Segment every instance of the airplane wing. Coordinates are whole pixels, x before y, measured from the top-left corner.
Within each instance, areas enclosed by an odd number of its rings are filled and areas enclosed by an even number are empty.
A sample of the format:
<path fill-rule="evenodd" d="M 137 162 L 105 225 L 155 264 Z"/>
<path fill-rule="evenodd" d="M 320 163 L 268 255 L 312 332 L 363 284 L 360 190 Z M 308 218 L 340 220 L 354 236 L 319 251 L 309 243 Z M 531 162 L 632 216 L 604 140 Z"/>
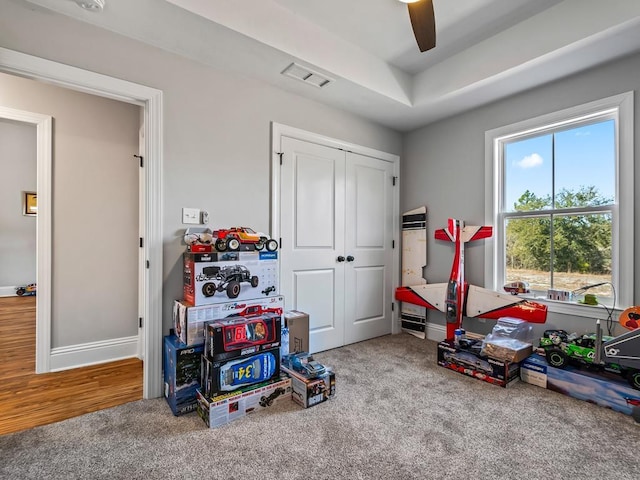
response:
<path fill-rule="evenodd" d="M 426 230 L 427 214 L 427 207 L 423 206 L 407 212 L 402 215 L 402 272 L 401 285 L 418 285 L 427 283 L 423 276 L 423 270 L 427 263 L 427 234 Z M 427 315 L 425 307 L 401 301 L 400 308 L 401 329 L 421 339 L 426 338 L 426 329 Z"/>
<path fill-rule="evenodd" d="M 395 296 L 396 300 L 410 303 L 443 312 L 445 311 L 445 301 L 446 297 L 447 283 L 440 283 L 436 284 L 424 284 L 409 286 L 397 287 Z"/>
<path fill-rule="evenodd" d="M 546 323 L 547 307 L 546 305 L 509 294 L 502 294 L 495 291 L 486 289 L 469 284 L 468 290 L 466 308 L 466 316 L 491 319 L 498 319 L 502 317 L 511 317 L 518 318 L 533 323 Z"/>

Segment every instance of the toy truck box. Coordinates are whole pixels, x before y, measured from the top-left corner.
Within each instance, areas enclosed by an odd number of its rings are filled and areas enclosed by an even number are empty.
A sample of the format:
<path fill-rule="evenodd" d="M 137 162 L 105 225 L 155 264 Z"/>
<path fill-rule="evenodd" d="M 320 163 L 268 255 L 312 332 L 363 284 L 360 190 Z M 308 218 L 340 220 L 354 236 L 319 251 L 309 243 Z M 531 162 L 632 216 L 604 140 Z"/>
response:
<path fill-rule="evenodd" d="M 594 371 L 584 368 L 569 366 L 560 369 L 549 365 L 544 357 L 538 354 L 533 354 L 522 362 L 520 372 L 521 378 L 524 382 L 561 393 L 578 399 L 599 405 L 632 416 L 636 422 L 640 422 L 640 391 L 633 388 L 619 375 L 602 371 Z"/>
<path fill-rule="evenodd" d="M 173 323 L 176 334 L 182 342 L 188 345 L 204 344 L 205 338 L 204 326 L 206 322 L 223 319 L 235 316 L 248 316 L 269 313 L 282 314 L 284 307 L 284 296 L 271 296 L 266 298 L 260 298 L 243 301 L 235 301 L 211 305 L 197 306 L 191 306 L 183 301 L 174 300 L 173 313 Z"/>
<path fill-rule="evenodd" d="M 321 375 L 315 378 L 309 379 L 297 372 L 281 365 L 281 370 L 291 378 L 292 392 L 292 397 L 293 401 L 306 408 L 319 404 L 336 395 L 335 374 L 332 370 L 328 369 Z"/>
<path fill-rule="evenodd" d="M 274 313 L 267 313 L 263 315 L 243 317 L 239 316 L 205 323 L 205 354 L 214 361 L 220 361 L 248 355 L 273 348 L 280 347 L 282 322 L 281 315 Z"/>
<path fill-rule="evenodd" d="M 178 416 L 196 410 L 196 390 L 200 385 L 200 378 L 201 358 L 203 351 L 203 346 L 187 346 L 181 343 L 175 335 L 164 336 L 164 352 L 163 359 L 164 381 L 164 395 L 174 415 Z"/>
<path fill-rule="evenodd" d="M 291 379 L 283 376 L 268 382 L 255 385 L 210 398 L 204 395 L 201 390 L 197 390 L 197 412 L 209 428 L 215 428 L 244 417 L 248 414 L 263 411 L 277 402 L 289 400 L 291 396 Z"/>
<path fill-rule="evenodd" d="M 207 397 L 212 397 L 221 394 L 230 392 L 246 386 L 261 383 L 280 375 L 280 358 L 279 347 L 258 353 L 229 360 L 214 361 L 205 355 L 201 355 L 201 391 Z"/>
<path fill-rule="evenodd" d="M 281 350 L 281 355 L 285 355 L 289 353 L 308 352 L 309 350 L 309 316 L 307 313 L 295 310 L 293 310 L 284 312 L 284 326 L 288 337 L 286 347 L 285 349 L 284 340 Z"/>
<path fill-rule="evenodd" d="M 456 348 L 452 340 L 445 340 L 438 343 L 437 359 L 437 363 L 441 366 L 501 387 L 507 387 L 519 380 L 519 368 L 520 364 L 516 362 L 509 362 L 481 356 L 473 352 Z"/>
<path fill-rule="evenodd" d="M 197 306 L 224 303 L 234 300 L 238 301 L 278 295 L 279 288 L 278 275 L 278 252 L 260 251 L 262 252 L 225 252 L 199 253 L 187 252 L 183 253 L 183 299 L 188 305 Z"/>

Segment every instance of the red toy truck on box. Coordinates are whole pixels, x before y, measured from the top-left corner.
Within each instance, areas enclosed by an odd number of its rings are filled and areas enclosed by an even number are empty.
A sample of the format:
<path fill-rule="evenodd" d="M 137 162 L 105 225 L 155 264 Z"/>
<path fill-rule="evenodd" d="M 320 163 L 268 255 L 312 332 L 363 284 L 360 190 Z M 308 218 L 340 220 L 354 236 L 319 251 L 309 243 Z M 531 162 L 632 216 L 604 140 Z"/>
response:
<path fill-rule="evenodd" d="M 278 247 L 278 243 L 275 239 L 271 239 L 266 235 L 262 233 L 256 232 L 250 228 L 246 227 L 231 227 L 227 229 L 220 229 L 213 232 L 215 239 L 215 247 L 217 251 L 233 250 L 231 251 L 239 250 L 242 244 L 249 244 L 254 246 L 255 250 L 261 251 L 265 248 L 269 251 L 275 251 Z"/>

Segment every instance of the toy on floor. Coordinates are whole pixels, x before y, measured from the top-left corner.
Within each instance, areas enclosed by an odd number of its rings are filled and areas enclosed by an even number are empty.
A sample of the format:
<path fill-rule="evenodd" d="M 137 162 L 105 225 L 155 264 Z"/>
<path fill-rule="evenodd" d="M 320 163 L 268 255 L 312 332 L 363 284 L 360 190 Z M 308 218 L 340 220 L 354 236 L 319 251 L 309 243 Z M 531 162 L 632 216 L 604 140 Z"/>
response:
<path fill-rule="evenodd" d="M 16 294 L 19 296 L 36 296 L 37 286 L 34 282 L 25 286 L 21 286 L 16 288 Z"/>

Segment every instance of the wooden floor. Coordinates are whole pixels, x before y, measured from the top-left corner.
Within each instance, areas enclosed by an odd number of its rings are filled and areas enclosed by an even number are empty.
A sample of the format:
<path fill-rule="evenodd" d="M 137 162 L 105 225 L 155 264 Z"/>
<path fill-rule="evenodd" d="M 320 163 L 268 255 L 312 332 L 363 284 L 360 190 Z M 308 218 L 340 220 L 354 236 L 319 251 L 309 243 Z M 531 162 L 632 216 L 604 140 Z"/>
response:
<path fill-rule="evenodd" d="M 36 313 L 35 296 L 25 297 L 0 297 L 0 434 L 5 434 L 55 422 L 87 413 L 141 399 L 142 395 L 143 375 L 142 360 L 132 359 L 59 372 L 35 375 L 35 325 Z"/>

